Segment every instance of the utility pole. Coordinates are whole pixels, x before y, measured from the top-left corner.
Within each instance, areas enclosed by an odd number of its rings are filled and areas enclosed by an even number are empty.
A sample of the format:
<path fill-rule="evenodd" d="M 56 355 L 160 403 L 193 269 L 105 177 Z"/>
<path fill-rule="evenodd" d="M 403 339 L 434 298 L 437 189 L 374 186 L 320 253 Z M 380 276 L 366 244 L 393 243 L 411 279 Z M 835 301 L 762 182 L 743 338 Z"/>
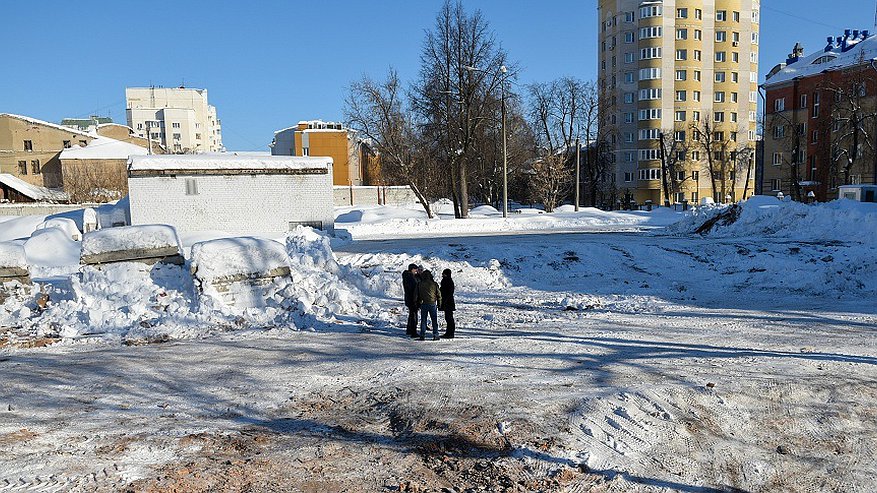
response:
<path fill-rule="evenodd" d="M 502 74 L 501 85 L 501 97 L 502 119 L 503 154 L 503 218 L 508 218 L 508 166 L 507 143 L 507 127 L 506 123 L 507 115 L 505 97 L 505 75 L 508 69 L 504 65 L 499 68 Z"/>
<path fill-rule="evenodd" d="M 574 211 L 579 212 L 580 202 L 580 141 L 578 137 L 576 139 L 576 162 L 575 185 L 575 198 Z"/>
<path fill-rule="evenodd" d="M 152 155 L 152 151 L 151 130 L 151 122 L 147 120 L 145 123 L 147 136 L 148 146 L 147 153 L 148 155 Z"/>

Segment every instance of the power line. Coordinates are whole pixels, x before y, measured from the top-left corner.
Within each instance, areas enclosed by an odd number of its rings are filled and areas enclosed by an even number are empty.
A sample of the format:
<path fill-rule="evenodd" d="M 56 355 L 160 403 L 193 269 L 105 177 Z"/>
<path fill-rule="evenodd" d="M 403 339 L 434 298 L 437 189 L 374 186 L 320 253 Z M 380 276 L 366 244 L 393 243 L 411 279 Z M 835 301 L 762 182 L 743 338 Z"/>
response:
<path fill-rule="evenodd" d="M 814 24 L 819 25 L 830 28 L 836 30 L 841 30 L 845 28 L 834 25 L 829 24 L 816 20 L 805 17 L 799 15 L 794 13 L 781 10 L 763 5 L 761 8 L 794 18 L 808 22 Z"/>

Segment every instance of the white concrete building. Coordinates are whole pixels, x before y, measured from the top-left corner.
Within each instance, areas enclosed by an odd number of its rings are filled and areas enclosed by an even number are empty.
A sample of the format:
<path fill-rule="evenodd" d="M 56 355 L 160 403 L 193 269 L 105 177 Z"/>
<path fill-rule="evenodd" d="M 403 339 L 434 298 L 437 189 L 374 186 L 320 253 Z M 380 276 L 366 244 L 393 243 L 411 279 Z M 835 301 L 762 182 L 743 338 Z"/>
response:
<path fill-rule="evenodd" d="M 131 220 L 132 224 L 171 224 L 182 234 L 200 231 L 221 231 L 236 234 L 281 235 L 301 224 L 332 232 L 334 225 L 332 162 L 331 158 L 271 156 L 239 156 L 232 154 L 203 154 L 199 155 L 165 155 L 133 156 L 129 162 L 128 180 Z"/>
<path fill-rule="evenodd" d="M 143 88 L 126 88 L 127 125 L 135 130 L 136 135 L 161 143 L 168 152 L 181 153 L 219 152 L 223 150 L 221 128 L 221 123 L 217 116 L 216 108 L 208 103 L 207 89 L 145 87 Z"/>

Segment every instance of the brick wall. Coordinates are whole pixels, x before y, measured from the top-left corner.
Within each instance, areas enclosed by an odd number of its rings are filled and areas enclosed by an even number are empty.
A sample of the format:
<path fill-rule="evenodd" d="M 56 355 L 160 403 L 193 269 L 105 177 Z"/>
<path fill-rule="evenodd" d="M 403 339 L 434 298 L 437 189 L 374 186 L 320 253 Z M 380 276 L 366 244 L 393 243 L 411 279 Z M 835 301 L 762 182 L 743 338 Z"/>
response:
<path fill-rule="evenodd" d="M 198 231 L 218 230 L 236 234 L 256 233 L 281 235 L 289 230 L 291 221 L 320 221 L 326 230 L 332 231 L 334 218 L 332 190 L 332 173 L 324 175 L 250 175 L 220 176 L 178 175 L 174 177 L 129 177 L 129 193 L 132 224 L 171 224 L 182 234 Z M 187 195 L 187 180 L 194 180 L 197 193 Z M 188 191 L 192 191 L 190 183 Z"/>

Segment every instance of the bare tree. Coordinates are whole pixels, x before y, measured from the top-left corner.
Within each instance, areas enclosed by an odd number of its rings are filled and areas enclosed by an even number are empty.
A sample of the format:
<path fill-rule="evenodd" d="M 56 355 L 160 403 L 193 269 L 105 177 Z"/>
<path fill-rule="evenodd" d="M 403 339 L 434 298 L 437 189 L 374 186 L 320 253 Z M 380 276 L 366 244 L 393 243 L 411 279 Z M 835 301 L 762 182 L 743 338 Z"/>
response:
<path fill-rule="evenodd" d="M 708 118 L 692 125 L 692 137 L 693 147 L 703 154 L 702 158 L 706 164 L 706 170 L 709 174 L 714 201 L 720 202 L 730 195 L 733 199 L 736 195 L 736 185 L 741 172 L 752 165 L 750 148 L 744 143 L 738 142 L 737 135 L 742 129 L 731 131 L 718 128 Z M 751 177 L 751 170 L 747 170 L 746 174 L 747 180 L 744 197 L 748 190 L 748 181 Z M 741 160 L 741 155 L 747 158 Z"/>
<path fill-rule="evenodd" d="M 689 177 L 685 170 L 685 164 L 689 155 L 690 142 L 686 130 L 664 130 L 660 131 L 658 137 L 660 149 L 659 155 L 661 163 L 662 186 L 664 197 L 664 204 L 667 208 L 671 205 L 672 197 L 681 190 L 681 186 Z"/>
<path fill-rule="evenodd" d="M 571 181 L 569 169 L 562 155 L 545 155 L 535 160 L 532 166 L 531 187 L 534 198 L 543 204 L 546 212 L 551 212 L 560 204 L 562 199 L 569 194 Z"/>
<path fill-rule="evenodd" d="M 407 183 L 430 218 L 435 217 L 427 195 L 433 180 L 428 160 L 424 158 L 424 146 L 419 137 L 417 128 L 412 120 L 410 112 L 406 111 L 404 98 L 397 73 L 391 68 L 385 81 L 375 81 L 365 76 L 360 80 L 351 84 L 345 107 L 345 116 L 350 126 L 359 130 L 366 137 L 372 141 L 374 148 L 380 156 L 382 172 L 388 174 L 390 179 L 401 180 Z"/>
<path fill-rule="evenodd" d="M 864 171 L 867 165 L 865 159 L 868 155 L 875 159 L 875 144 L 874 139 L 877 128 L 877 111 L 873 97 L 867 97 L 867 78 L 863 76 L 850 79 L 843 85 L 831 84 L 823 88 L 835 97 L 832 107 L 832 138 L 831 153 L 835 175 L 842 175 L 843 184 L 851 184 L 851 178 L 855 170 Z"/>
<path fill-rule="evenodd" d="M 765 138 L 773 139 L 781 151 L 777 156 L 780 162 L 773 162 L 772 165 L 785 168 L 791 184 L 791 191 L 793 199 L 799 201 L 803 200 L 802 173 L 801 168 L 803 164 L 801 160 L 806 146 L 806 140 L 804 125 L 786 116 L 783 112 L 776 111 L 767 115 L 765 123 Z M 776 159 L 771 156 L 771 160 Z"/>
<path fill-rule="evenodd" d="M 475 166 L 479 137 L 484 135 L 479 128 L 496 119 L 499 108 L 497 103 L 507 81 L 515 77 L 516 69 L 508 63 L 506 54 L 497 43 L 494 35 L 480 11 L 466 12 L 461 2 L 452 3 L 446 0 L 436 19 L 435 27 L 427 32 L 422 51 L 420 79 L 415 88 L 415 107 L 430 128 L 426 131 L 433 136 L 443 154 L 443 164 L 448 168 L 456 215 L 463 218 L 468 217 L 470 172 Z"/>

